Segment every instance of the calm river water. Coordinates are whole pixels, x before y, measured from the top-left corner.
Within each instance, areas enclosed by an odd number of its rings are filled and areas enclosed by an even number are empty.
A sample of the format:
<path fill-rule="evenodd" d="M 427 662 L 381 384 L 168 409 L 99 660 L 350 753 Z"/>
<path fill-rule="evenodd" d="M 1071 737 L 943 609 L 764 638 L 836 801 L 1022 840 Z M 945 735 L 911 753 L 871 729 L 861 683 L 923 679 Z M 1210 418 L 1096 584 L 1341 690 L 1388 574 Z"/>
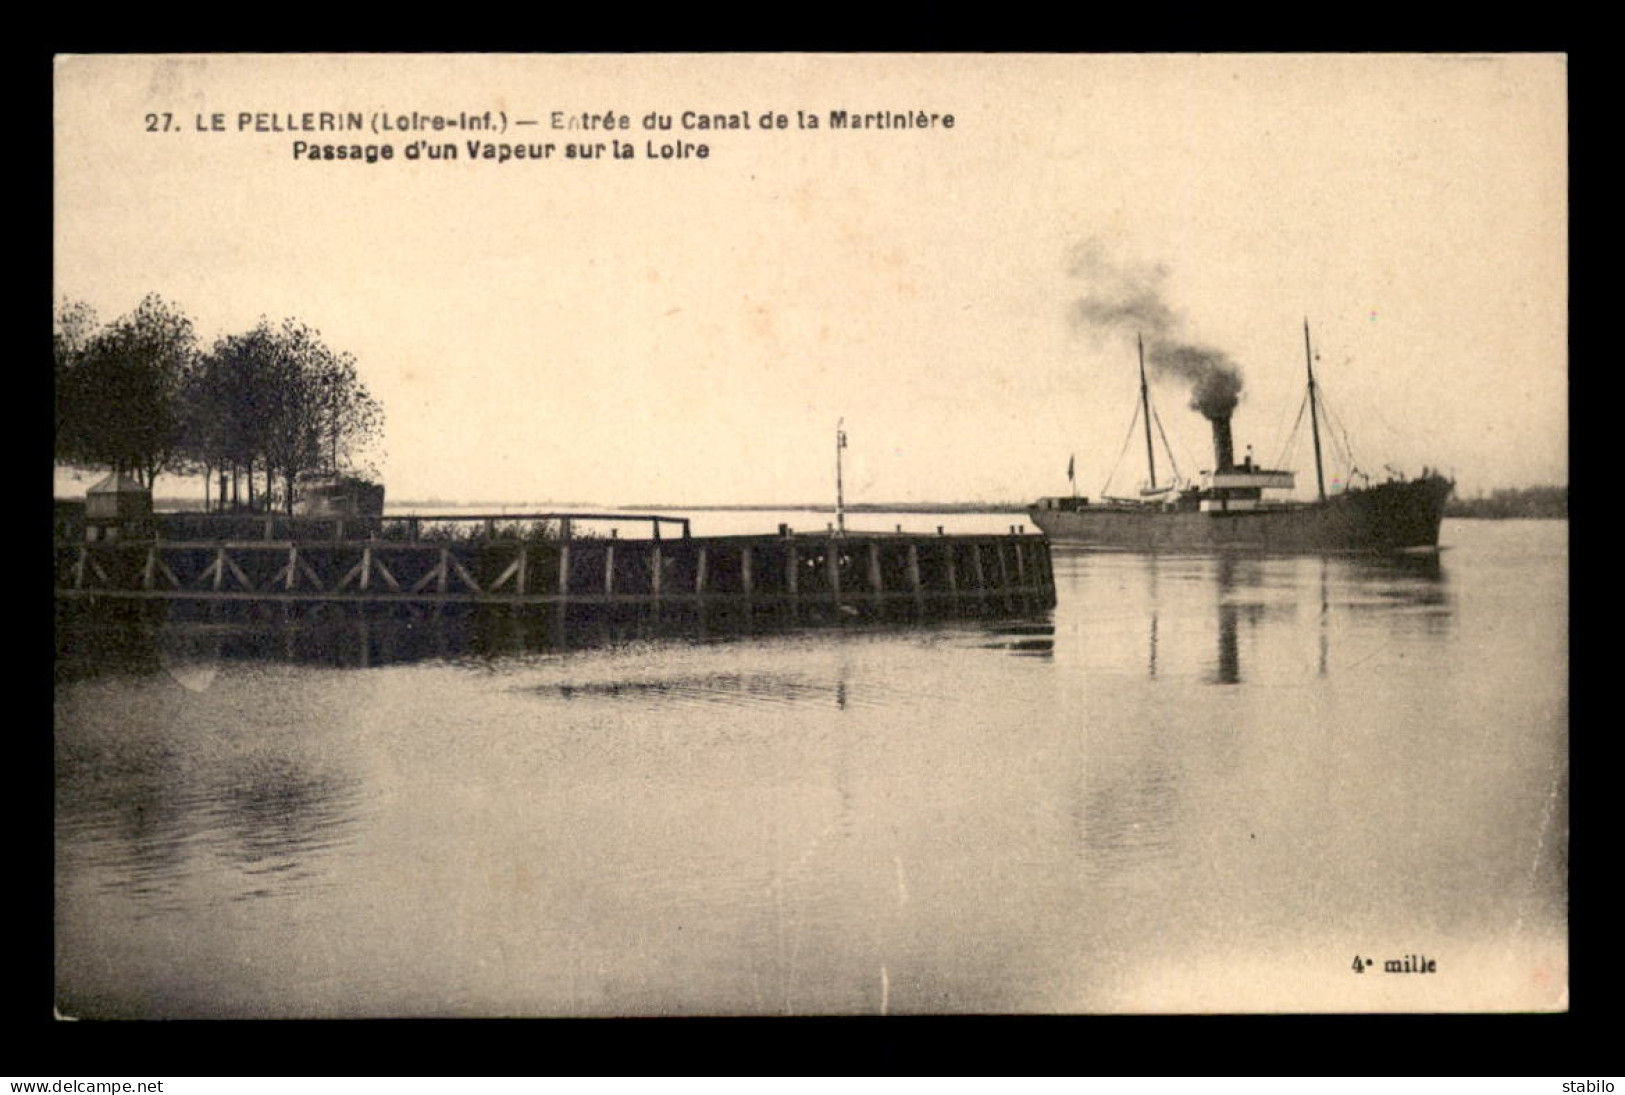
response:
<path fill-rule="evenodd" d="M 1568 530 L 1564 522 L 1448 522 L 1436 562 L 1136 555 L 1055 549 L 1059 607 L 1037 620 L 874 630 L 854 628 L 714 639 L 648 636 L 563 652 L 441 637 L 386 658 L 372 637 L 331 644 L 326 664 L 295 640 L 243 644 L 226 629 L 176 624 L 124 648 L 62 633 L 55 704 L 57 1007 L 66 1015 L 123 1017 L 864 1014 L 1548 1009 L 1566 1006 Z M 821 524 L 808 514 L 694 515 L 696 533 Z M 1022 517 L 862 517 L 851 525 L 1004 529 Z M 1432 973 L 1384 973 L 1409 955 Z"/>

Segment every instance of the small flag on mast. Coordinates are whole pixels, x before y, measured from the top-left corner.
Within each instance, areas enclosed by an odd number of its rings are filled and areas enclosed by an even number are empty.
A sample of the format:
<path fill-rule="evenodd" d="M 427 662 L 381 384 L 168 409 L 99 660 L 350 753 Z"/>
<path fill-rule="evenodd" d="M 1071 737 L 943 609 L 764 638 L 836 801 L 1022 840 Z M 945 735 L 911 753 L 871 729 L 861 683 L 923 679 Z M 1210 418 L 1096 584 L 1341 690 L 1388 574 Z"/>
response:
<path fill-rule="evenodd" d="M 1069 460 L 1067 474 L 1069 481 L 1075 481 L 1075 453 Z"/>

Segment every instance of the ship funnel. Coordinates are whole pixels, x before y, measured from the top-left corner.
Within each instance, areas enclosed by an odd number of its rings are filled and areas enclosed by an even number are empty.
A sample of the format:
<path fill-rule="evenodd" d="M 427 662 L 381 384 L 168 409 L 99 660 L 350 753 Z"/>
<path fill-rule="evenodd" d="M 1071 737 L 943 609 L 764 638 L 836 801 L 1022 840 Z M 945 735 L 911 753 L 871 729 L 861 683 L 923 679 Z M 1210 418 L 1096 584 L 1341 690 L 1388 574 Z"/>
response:
<path fill-rule="evenodd" d="M 1224 472 L 1234 469 L 1233 444 L 1229 414 L 1210 418 L 1213 435 L 1216 461 L 1215 472 Z"/>

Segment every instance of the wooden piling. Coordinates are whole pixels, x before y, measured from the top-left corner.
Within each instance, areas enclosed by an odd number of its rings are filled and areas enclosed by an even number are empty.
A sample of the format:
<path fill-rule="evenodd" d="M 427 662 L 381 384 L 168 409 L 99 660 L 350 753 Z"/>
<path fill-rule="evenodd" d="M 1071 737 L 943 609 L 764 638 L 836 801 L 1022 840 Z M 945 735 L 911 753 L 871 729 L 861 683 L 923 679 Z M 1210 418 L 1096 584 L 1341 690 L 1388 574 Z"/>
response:
<path fill-rule="evenodd" d="M 797 546 L 792 542 L 786 545 L 786 589 L 788 596 L 788 614 L 791 621 L 796 621 L 800 614 L 800 601 L 799 570 L 800 558 Z"/>
<path fill-rule="evenodd" d="M 1009 569 L 1003 543 L 994 543 L 994 549 L 998 557 L 1000 576 L 1000 585 L 1005 609 L 1010 612 L 1013 608 Z"/>

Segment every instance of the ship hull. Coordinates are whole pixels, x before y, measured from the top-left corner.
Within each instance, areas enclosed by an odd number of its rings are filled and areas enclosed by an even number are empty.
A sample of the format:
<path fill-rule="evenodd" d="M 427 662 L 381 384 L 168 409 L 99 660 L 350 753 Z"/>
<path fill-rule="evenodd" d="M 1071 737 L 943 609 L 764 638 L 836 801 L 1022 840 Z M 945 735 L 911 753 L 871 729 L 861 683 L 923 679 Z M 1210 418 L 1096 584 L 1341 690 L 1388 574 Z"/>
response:
<path fill-rule="evenodd" d="M 1324 502 L 1227 512 L 1176 511 L 1147 507 L 1098 505 L 1072 510 L 1032 508 L 1029 517 L 1053 542 L 1135 550 L 1250 550 L 1270 552 L 1366 551 L 1386 552 L 1437 547 L 1444 507 L 1453 486 L 1451 480 L 1435 476 L 1404 482 L 1393 482 L 1340 494 Z"/>

